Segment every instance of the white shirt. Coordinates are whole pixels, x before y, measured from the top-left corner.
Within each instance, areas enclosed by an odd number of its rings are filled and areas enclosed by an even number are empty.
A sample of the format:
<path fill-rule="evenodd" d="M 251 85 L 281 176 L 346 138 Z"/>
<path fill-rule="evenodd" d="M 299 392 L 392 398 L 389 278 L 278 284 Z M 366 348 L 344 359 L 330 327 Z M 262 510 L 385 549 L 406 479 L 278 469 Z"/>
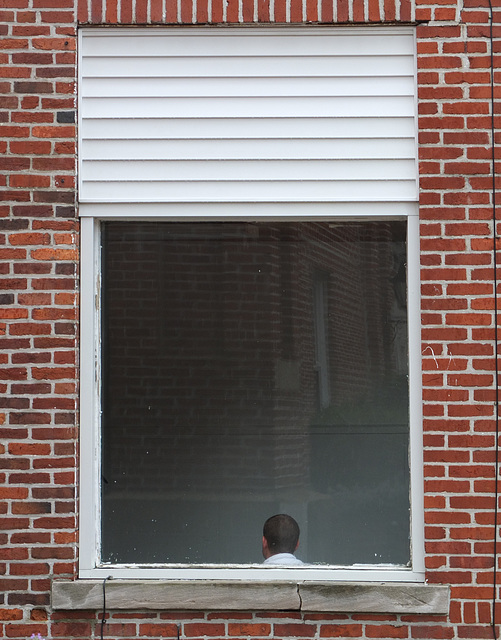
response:
<path fill-rule="evenodd" d="M 274 555 L 273 555 L 264 560 L 263 564 L 272 565 L 302 565 L 303 563 L 300 559 L 296 558 L 293 554 L 289 553 L 279 553 Z"/>

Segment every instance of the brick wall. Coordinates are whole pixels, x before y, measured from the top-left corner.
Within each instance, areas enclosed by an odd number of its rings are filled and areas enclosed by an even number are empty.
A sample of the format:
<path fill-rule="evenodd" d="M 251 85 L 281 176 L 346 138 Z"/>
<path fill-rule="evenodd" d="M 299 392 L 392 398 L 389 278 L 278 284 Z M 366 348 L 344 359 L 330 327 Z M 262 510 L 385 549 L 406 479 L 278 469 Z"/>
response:
<path fill-rule="evenodd" d="M 23 637 L 38 628 L 45 634 L 51 576 L 73 576 L 76 565 L 76 524 L 75 493 L 77 433 L 76 424 L 77 383 L 76 372 L 76 330 L 78 282 L 78 227 L 75 217 L 75 27 L 73 10 L 61 11 L 49 3 L 3 2 L 0 9 L 1 59 L 0 101 L 0 145 L 1 311 L 1 415 L 1 519 L 0 547 L 1 636 Z"/>
<path fill-rule="evenodd" d="M 465 2 L 457 23 L 418 27 L 421 185 L 422 275 L 425 477 L 427 567 L 430 581 L 444 581 L 453 585 L 450 623 L 456 625 L 458 637 L 489 637 L 486 626 L 492 614 L 488 600 L 493 594 L 493 557 L 495 466 L 494 328 L 493 323 L 493 254 L 490 161 L 490 135 L 488 9 L 484 3 Z M 499 69 L 500 4 L 494 10 L 494 60 Z M 445 15 L 446 7 L 430 7 L 424 15 Z"/>
<path fill-rule="evenodd" d="M 0 384 L 1 520 L 0 543 L 0 636 L 21 639 L 36 633 L 52 638 L 98 638 L 100 633 L 98 616 L 90 612 L 51 612 L 49 583 L 53 577 L 75 578 L 78 554 L 76 494 L 78 426 L 76 415 L 78 393 L 76 331 L 78 308 L 78 225 L 75 215 L 75 57 L 77 24 L 140 24 L 268 22 L 307 22 L 344 23 L 425 21 L 417 27 L 418 47 L 420 134 L 424 414 L 426 551 L 427 581 L 452 585 L 452 600 L 448 616 L 340 615 L 311 615 L 252 613 L 112 613 L 105 631 L 108 638 L 175 637 L 179 621 L 183 637 L 450 638 L 491 638 L 495 522 L 495 393 L 492 207 L 490 168 L 490 61 L 488 0 L 417 1 L 415 7 L 408 0 L 266 1 L 173 0 L 121 2 L 58 0 L 4 0 L 0 8 L 0 194 L 0 303 Z M 501 54 L 501 7 L 494 1 L 494 54 L 497 100 Z M 495 621 L 501 624 L 501 604 Z"/>

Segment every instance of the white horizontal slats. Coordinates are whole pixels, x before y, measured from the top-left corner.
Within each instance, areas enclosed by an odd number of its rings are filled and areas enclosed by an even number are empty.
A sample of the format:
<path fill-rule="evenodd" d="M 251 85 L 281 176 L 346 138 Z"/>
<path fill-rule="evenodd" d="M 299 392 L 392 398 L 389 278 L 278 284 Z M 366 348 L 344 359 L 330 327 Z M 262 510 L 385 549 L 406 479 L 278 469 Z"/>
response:
<path fill-rule="evenodd" d="M 91 57 L 123 57 L 192 56 L 197 58 L 202 54 L 232 57 L 236 55 L 273 57 L 284 55 L 302 56 L 343 55 L 355 56 L 378 53 L 387 56 L 403 54 L 408 56 L 410 30 L 397 27 L 384 29 L 370 28 L 361 29 L 321 28 L 307 30 L 303 28 L 272 29 L 266 28 L 192 29 L 173 29 L 168 33 L 162 29 L 134 30 L 89 30 L 84 34 L 89 44 L 84 55 Z M 201 46 L 200 41 L 208 35 L 208 40 Z M 306 44 L 298 50 L 298 40 Z"/>
<path fill-rule="evenodd" d="M 285 160 L 273 160 L 257 161 L 241 160 L 225 163 L 223 172 L 221 161 L 214 160 L 162 161 L 145 161 L 135 165 L 127 161 L 102 161 L 90 164 L 84 171 L 83 180 L 98 181 L 105 175 L 107 180 L 121 182 L 141 181 L 148 182 L 158 182 L 183 181 L 188 183 L 194 181 L 211 181 L 216 182 L 237 181 L 245 177 L 245 181 L 266 181 L 271 174 L 276 181 L 318 181 L 339 180 L 367 180 L 386 180 L 390 174 L 395 180 L 407 180 L 413 178 L 414 160 L 344 160 L 311 160 L 306 164 L 300 161 Z"/>
<path fill-rule="evenodd" d="M 126 147 L 121 140 L 108 139 L 107 144 L 103 145 L 101 140 L 87 139 L 82 143 L 81 152 L 89 160 L 115 160 L 129 162 L 130 157 L 140 160 L 192 160 L 195 155 L 200 160 L 242 160 L 242 149 L 245 148 L 245 160 L 356 160 L 362 156 L 375 160 L 385 159 L 387 154 L 386 142 L 383 138 L 362 140 L 358 139 L 315 139 L 313 144 L 311 139 L 282 139 L 278 145 L 276 139 L 241 139 L 166 139 L 145 140 L 141 139 L 129 139 Z M 392 145 L 394 158 L 414 160 L 414 142 L 412 138 L 396 138 Z"/>
<path fill-rule="evenodd" d="M 233 97 L 255 98 L 272 96 L 277 97 L 331 97 L 372 96 L 413 96 L 414 90 L 413 78 L 403 76 L 385 77 L 383 82 L 376 76 L 359 78 L 347 77 L 336 78 L 336 82 L 326 82 L 325 78 L 293 77 L 232 77 L 218 78 L 217 84 L 213 78 L 154 78 L 150 77 L 136 78 L 93 78 L 86 81 L 86 93 L 89 98 L 99 98 L 104 95 L 110 98 L 119 98 L 194 97 L 198 98 Z"/>
<path fill-rule="evenodd" d="M 263 118 L 300 117 L 346 117 L 350 116 L 369 117 L 385 116 L 402 117 L 413 107 L 413 99 L 409 97 L 375 97 L 365 96 L 357 101 L 352 97 L 333 98 L 317 97 L 311 99 L 302 97 L 286 98 L 267 97 L 225 98 L 124 98 L 117 99 L 109 98 L 89 98 L 84 105 L 82 111 L 82 117 L 98 118 L 113 113 L 116 118 L 130 118 L 137 114 L 144 118 L 157 118 L 162 117 L 177 118 L 188 117 L 209 119 L 213 117 Z M 312 102 L 315 109 L 312 114 Z"/>
<path fill-rule="evenodd" d="M 323 202 L 328 201 L 339 202 L 368 201 L 360 195 L 360 181 L 276 181 L 228 181 L 223 184 L 219 181 L 204 182 L 199 180 L 194 182 L 161 182 L 157 183 L 110 181 L 94 181 L 92 192 L 96 202 L 106 202 L 110 189 L 120 197 L 113 202 L 137 202 L 137 193 L 141 191 L 143 198 L 140 202 L 220 202 L 222 189 L 224 185 L 224 202 Z M 407 181 L 367 181 L 365 187 L 371 194 L 371 201 L 395 201 L 394 195 L 397 191 L 399 195 L 398 201 L 413 201 L 414 187 Z"/>
<path fill-rule="evenodd" d="M 316 139 L 360 139 L 362 143 L 373 138 L 409 138 L 414 140 L 415 129 L 413 119 L 406 117 L 348 118 L 281 118 L 278 127 L 276 120 L 263 118 L 246 120 L 235 118 L 224 119 L 220 118 L 211 119 L 209 129 L 205 121 L 198 119 L 179 118 L 175 120 L 165 118 L 147 119 L 139 117 L 135 118 L 121 119 L 106 118 L 85 120 L 85 140 L 123 140 L 126 131 L 126 140 L 140 139 L 147 142 L 184 139 L 188 140 L 213 139 L 246 139 Z"/>
<path fill-rule="evenodd" d="M 217 57 L 208 55 L 198 59 L 194 67 L 193 57 L 165 57 L 147 58 L 115 57 L 103 59 L 85 56 L 86 72 L 89 78 L 190 78 L 233 78 L 237 77 L 248 78 L 255 77 L 257 70 L 261 78 L 309 78 L 324 77 L 383 76 L 388 77 L 413 73 L 413 60 L 409 55 L 385 56 L 383 66 L 380 56 L 369 55 L 347 56 L 337 56 L 334 62 L 331 56 L 316 56 L 312 66 L 312 56 L 278 56 L 272 59 L 259 55 L 252 57 Z"/>
<path fill-rule="evenodd" d="M 413 41 L 412 31 L 362 29 L 273 29 L 180 29 L 147 31 L 83 31 L 80 70 L 80 197 L 82 202 L 150 202 L 345 201 L 414 201 L 417 196 L 415 137 L 415 91 Z"/>
<path fill-rule="evenodd" d="M 308 220 L 332 220 L 336 218 L 347 219 L 366 219 L 368 215 L 383 218 L 395 218 L 411 217 L 418 218 L 418 207 L 416 202 L 390 202 L 386 201 L 365 203 L 339 200 L 335 202 L 321 202 L 309 203 L 288 201 L 284 202 L 205 202 L 203 206 L 196 202 L 152 202 L 140 205 L 134 202 L 124 203 L 79 203 L 79 213 L 81 217 L 96 217 L 104 219 L 136 219 L 139 211 L 147 210 L 145 217 L 154 219 L 168 216 L 172 220 L 217 220 L 226 219 L 233 220 L 265 218 L 269 220 L 303 219 L 307 216 Z"/>

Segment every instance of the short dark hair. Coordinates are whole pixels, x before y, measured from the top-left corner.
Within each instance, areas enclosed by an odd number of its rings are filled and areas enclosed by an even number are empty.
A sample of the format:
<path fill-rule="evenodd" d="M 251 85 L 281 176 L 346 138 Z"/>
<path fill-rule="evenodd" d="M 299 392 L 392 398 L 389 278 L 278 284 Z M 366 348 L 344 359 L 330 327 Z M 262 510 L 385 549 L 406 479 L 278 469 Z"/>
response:
<path fill-rule="evenodd" d="M 278 514 L 269 518 L 265 523 L 263 529 L 263 535 L 267 542 L 269 550 L 274 554 L 281 553 L 294 553 L 299 539 L 300 531 L 298 523 L 290 516 L 286 514 Z"/>

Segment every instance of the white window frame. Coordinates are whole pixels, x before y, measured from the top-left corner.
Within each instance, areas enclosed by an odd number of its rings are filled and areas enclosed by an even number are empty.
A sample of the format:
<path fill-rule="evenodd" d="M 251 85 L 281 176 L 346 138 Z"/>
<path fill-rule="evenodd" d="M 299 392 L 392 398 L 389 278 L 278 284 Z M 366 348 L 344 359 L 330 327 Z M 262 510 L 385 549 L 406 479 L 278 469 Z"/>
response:
<path fill-rule="evenodd" d="M 80 364 L 81 398 L 80 422 L 81 428 L 80 473 L 80 547 L 79 574 L 81 578 L 150 578 L 165 579 L 252 580 L 375 581 L 424 582 L 424 533 L 421 376 L 419 282 L 419 223 L 417 205 L 410 203 L 386 205 L 386 216 L 377 216 L 378 207 L 371 204 L 357 205 L 358 215 L 352 217 L 341 214 L 347 206 L 334 207 L 324 204 L 301 204 L 289 206 L 288 215 L 280 215 L 281 206 L 272 220 L 318 220 L 341 219 L 345 221 L 389 219 L 407 219 L 408 239 L 408 317 L 410 414 L 410 488 L 411 506 L 410 521 L 411 543 L 411 567 L 387 565 L 324 566 L 285 568 L 263 567 L 259 565 L 135 565 L 101 563 L 99 555 L 100 543 L 100 480 L 101 476 L 100 425 L 100 222 L 106 220 L 145 220 L 145 207 L 141 205 L 126 206 L 129 215 L 124 217 L 124 205 L 81 205 L 81 351 Z M 147 218 L 159 221 L 200 220 L 208 205 L 160 205 L 147 207 Z M 231 205 L 232 214 L 223 220 L 249 218 L 270 219 L 269 215 L 259 216 L 259 205 Z M 262 214 L 270 210 L 270 206 L 262 208 Z M 291 215 L 291 209 L 297 209 L 296 215 Z"/>

